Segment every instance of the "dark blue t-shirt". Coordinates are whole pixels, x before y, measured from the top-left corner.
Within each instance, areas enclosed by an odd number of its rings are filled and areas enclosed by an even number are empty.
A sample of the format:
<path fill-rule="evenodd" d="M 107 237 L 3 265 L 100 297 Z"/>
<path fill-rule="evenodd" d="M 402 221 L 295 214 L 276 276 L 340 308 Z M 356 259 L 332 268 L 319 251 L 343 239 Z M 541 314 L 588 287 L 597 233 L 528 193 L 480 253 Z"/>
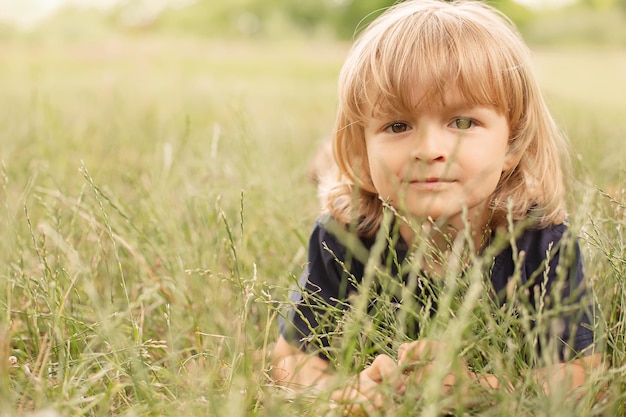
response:
<path fill-rule="evenodd" d="M 500 247 L 494 255 L 489 269 L 485 271 L 485 283 L 495 307 L 499 308 L 511 300 L 513 293 L 517 303 L 525 303 L 532 311 L 541 311 L 552 323 L 549 337 L 556 337 L 559 345 L 559 355 L 562 360 L 580 354 L 595 342 L 588 308 L 589 304 L 584 279 L 580 249 L 576 240 L 572 238 L 563 239 L 568 229 L 564 223 L 543 228 L 522 230 L 520 235 L 514 238 L 492 238 L 491 244 Z M 369 254 L 374 244 L 374 240 L 360 239 L 356 242 L 353 234 L 347 233 L 330 217 L 321 217 L 316 223 L 310 237 L 308 251 L 308 262 L 296 289 L 290 297 L 291 305 L 284 317 L 280 319 L 280 331 L 285 339 L 304 350 L 314 349 L 324 357 L 332 336 L 337 331 L 337 316 L 332 317 L 326 313 L 336 307 L 341 311 L 349 307 L 348 297 L 357 292 L 364 276 Z M 387 265 L 389 276 L 399 275 L 400 282 L 406 282 L 406 270 L 402 267 L 410 258 L 408 249 L 401 239 L 391 239 L 389 247 L 383 251 L 381 265 Z M 430 296 L 422 284 L 415 288 L 417 298 L 423 301 Z M 407 332 L 411 338 L 419 338 L 419 328 Z M 560 308 L 549 314 L 552 304 L 558 304 Z M 434 300 L 427 306 L 434 310 L 438 301 Z M 542 346 L 535 346 L 539 351 Z"/>

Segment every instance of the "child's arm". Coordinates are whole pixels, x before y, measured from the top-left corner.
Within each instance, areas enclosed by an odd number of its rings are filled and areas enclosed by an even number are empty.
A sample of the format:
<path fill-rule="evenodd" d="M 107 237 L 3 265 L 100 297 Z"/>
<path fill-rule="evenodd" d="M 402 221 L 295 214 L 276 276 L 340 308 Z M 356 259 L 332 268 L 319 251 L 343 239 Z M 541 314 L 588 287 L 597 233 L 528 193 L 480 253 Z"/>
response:
<path fill-rule="evenodd" d="M 280 385 L 288 387 L 296 390 L 308 388 L 318 392 L 322 391 L 327 388 L 331 376 L 329 372 L 329 362 L 315 355 L 307 354 L 296 347 L 290 344 L 280 335 L 274 350 L 273 359 L 272 375 L 275 381 Z"/>
<path fill-rule="evenodd" d="M 549 394 L 551 386 L 564 386 L 566 390 L 573 390 L 583 385 L 588 377 L 590 370 L 596 369 L 601 366 L 602 360 L 602 356 L 599 352 L 591 355 L 576 359 L 569 362 L 553 364 L 551 367 L 538 368 L 533 371 L 533 375 L 536 382 L 541 385 L 545 393 Z M 500 382 L 496 376 L 491 374 L 478 374 L 470 373 L 482 386 L 492 389 L 500 389 Z M 512 385 L 509 382 L 509 389 L 513 389 Z"/>
<path fill-rule="evenodd" d="M 543 388 L 547 394 L 552 386 L 565 384 L 566 389 L 574 389 L 582 386 L 585 382 L 590 370 L 596 369 L 602 365 L 602 356 L 599 352 L 567 362 L 555 364 L 549 367 L 537 369 L 533 371 L 535 379 Z M 401 345 L 398 355 L 398 363 L 401 368 L 411 367 L 412 363 L 422 363 L 418 372 L 414 372 L 410 383 L 419 383 L 423 377 L 425 373 L 429 371 L 429 365 L 435 358 L 438 352 L 442 351 L 442 342 L 420 340 Z M 459 371 L 465 375 L 449 374 L 444 378 L 443 383 L 445 389 L 451 389 L 459 378 L 474 378 L 484 387 L 495 390 L 503 388 L 502 383 L 494 374 L 476 374 L 472 372 L 463 364 L 463 369 Z M 513 389 L 513 386 L 509 380 L 506 384 L 508 389 Z"/>
<path fill-rule="evenodd" d="M 551 386 L 566 384 L 566 388 L 573 389 L 580 387 L 584 384 L 591 370 L 597 369 L 602 366 L 602 353 L 597 353 L 575 359 L 568 362 L 555 364 L 548 368 L 540 368 L 534 371 L 535 378 L 543 387 L 546 392 L 549 392 Z"/>
<path fill-rule="evenodd" d="M 281 335 L 275 347 L 272 372 L 274 380 L 280 385 L 288 387 L 297 391 L 306 390 L 313 394 L 332 390 L 330 398 L 336 405 L 342 407 L 348 414 L 364 411 L 368 414 L 384 405 L 384 396 L 381 390 L 375 389 L 383 382 L 389 383 L 397 393 L 401 393 L 406 388 L 399 372 L 399 368 L 395 360 L 386 355 L 378 355 L 370 365 L 358 374 L 344 382 L 332 380 L 334 375 L 330 371 L 330 367 L 327 361 L 315 355 L 305 353 L 296 347 L 289 344 Z"/>

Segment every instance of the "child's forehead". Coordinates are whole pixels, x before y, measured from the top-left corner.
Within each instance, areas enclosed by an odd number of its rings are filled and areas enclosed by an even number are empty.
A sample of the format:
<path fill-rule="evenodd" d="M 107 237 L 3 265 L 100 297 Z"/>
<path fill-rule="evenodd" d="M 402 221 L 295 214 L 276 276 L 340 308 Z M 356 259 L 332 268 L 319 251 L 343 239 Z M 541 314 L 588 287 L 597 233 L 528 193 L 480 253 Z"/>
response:
<path fill-rule="evenodd" d="M 436 85 L 417 85 L 412 87 L 398 88 L 396 92 L 392 92 L 374 88 L 370 88 L 366 95 L 365 107 L 363 112 L 364 116 L 381 117 L 402 114 L 427 113 L 441 111 L 458 111 L 469 110 L 478 106 L 494 108 L 501 111 L 491 94 L 472 94 L 471 89 L 465 88 L 457 83 L 440 83 Z"/>
<path fill-rule="evenodd" d="M 506 107 L 504 86 L 502 82 L 507 69 L 503 69 L 485 52 L 478 52 L 469 60 L 440 50 L 431 56 L 419 58 L 419 53 L 405 55 L 399 60 L 385 59 L 381 56 L 377 56 L 357 71 L 357 76 L 353 78 L 354 85 L 361 96 L 362 102 L 372 109 L 383 111 L 422 111 L 428 109 L 435 110 L 445 108 L 485 105 L 498 108 Z"/>
<path fill-rule="evenodd" d="M 506 113 L 510 112 L 511 106 L 520 103 L 519 97 L 524 92 L 513 87 L 521 80 L 520 73 L 525 67 L 513 51 L 497 46 L 486 44 L 479 48 L 477 39 L 467 41 L 458 37 L 452 38 L 442 35 L 436 38 L 446 42 L 437 42 L 433 38 L 416 37 L 413 41 L 393 42 L 389 38 L 381 36 L 377 43 L 362 43 L 349 58 L 344 68 L 340 85 L 346 107 L 356 119 L 370 117 L 372 109 L 382 113 L 414 112 L 428 109 L 432 110 L 457 106 L 487 106 Z"/>
<path fill-rule="evenodd" d="M 512 119 L 531 103 L 525 85 L 529 72 L 529 57 L 527 48 L 518 34 L 502 17 L 480 2 L 457 4 L 411 1 L 400 3 L 378 19 L 361 35 L 348 56 L 340 77 L 340 102 L 351 120 L 370 116 L 367 111 L 373 109 L 380 111 L 411 111 L 449 106 L 453 104 L 489 106 L 505 113 Z M 454 101 L 447 95 L 449 91 L 458 91 L 458 98 Z"/>

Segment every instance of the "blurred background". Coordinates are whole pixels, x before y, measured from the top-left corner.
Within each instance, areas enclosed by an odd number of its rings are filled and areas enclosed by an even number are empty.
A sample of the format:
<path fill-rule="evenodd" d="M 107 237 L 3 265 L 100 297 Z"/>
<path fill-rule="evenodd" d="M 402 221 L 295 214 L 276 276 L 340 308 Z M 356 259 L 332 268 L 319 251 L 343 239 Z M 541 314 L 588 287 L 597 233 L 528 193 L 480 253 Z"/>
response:
<path fill-rule="evenodd" d="M 113 30 L 147 33 L 175 34 L 219 38 L 281 38 L 286 36 L 315 37 L 346 39 L 353 37 L 355 30 L 376 16 L 382 8 L 393 4 L 393 0 L 125 0 L 0 0 L 0 37 L 5 39 L 18 36 L 74 37 L 96 37 Z M 535 44 L 604 45 L 626 45 L 626 0 L 499 0 L 491 3 L 512 18 L 522 31 L 528 41 Z"/>

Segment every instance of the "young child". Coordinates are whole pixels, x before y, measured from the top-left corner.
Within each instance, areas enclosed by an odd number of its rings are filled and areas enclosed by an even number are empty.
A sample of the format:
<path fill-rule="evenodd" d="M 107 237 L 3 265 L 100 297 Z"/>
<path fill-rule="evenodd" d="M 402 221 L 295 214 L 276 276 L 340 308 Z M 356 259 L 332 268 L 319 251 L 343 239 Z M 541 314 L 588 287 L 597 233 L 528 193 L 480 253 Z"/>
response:
<path fill-rule="evenodd" d="M 576 387 L 582 384 L 590 367 L 599 365 L 600 355 L 593 351 L 594 336 L 590 317 L 580 303 L 586 299 L 580 252 L 575 240 L 561 239 L 567 231 L 564 203 L 564 182 L 568 174 L 567 144 L 544 103 L 530 66 L 528 50 L 511 21 L 483 2 L 418 0 L 402 2 L 388 9 L 361 34 L 348 55 L 339 78 L 339 107 L 333 137 L 333 150 L 341 178 L 328 196 L 327 213 L 317 221 L 309 241 L 308 261 L 290 310 L 280 324 L 281 334 L 274 353 L 274 376 L 278 382 L 293 388 L 331 389 L 332 334 L 339 328 L 338 319 L 324 313 L 329 306 L 346 310 L 367 273 L 368 256 L 382 256 L 375 248 L 377 234 L 384 228 L 383 214 L 390 211 L 397 214 L 388 229 L 398 231 L 399 238 L 386 237 L 391 244 L 390 269 L 407 283 L 404 265 L 425 240 L 430 250 L 416 257 L 421 275 L 443 283 L 450 262 L 462 265 L 489 253 L 494 255 L 486 274 L 495 303 L 503 306 L 514 287 L 541 285 L 542 295 L 531 292 L 527 300 L 536 309 L 546 300 L 573 300 L 572 308 L 556 312 L 559 323 L 544 340 L 558 343 L 559 366 L 533 370 L 540 381 L 551 379 Z M 446 344 L 419 338 L 401 345 L 395 354 L 378 354 L 367 368 L 331 396 L 336 401 L 364 400 L 372 408 L 382 406 L 376 388 L 383 380 L 393 380 L 398 393 L 421 380 L 428 366 L 409 379 L 402 377 L 415 363 L 434 361 Z M 444 387 L 453 387 L 460 378 L 471 379 L 488 389 L 511 388 L 516 381 L 502 381 L 493 374 L 475 374 L 465 366 L 461 375 L 452 373 L 443 378 Z M 509 233 L 510 243 L 493 252 L 488 250 L 491 244 Z M 420 284 L 414 290 L 419 299 L 429 298 Z M 357 237 L 360 245 L 351 244 L 349 234 Z"/>

